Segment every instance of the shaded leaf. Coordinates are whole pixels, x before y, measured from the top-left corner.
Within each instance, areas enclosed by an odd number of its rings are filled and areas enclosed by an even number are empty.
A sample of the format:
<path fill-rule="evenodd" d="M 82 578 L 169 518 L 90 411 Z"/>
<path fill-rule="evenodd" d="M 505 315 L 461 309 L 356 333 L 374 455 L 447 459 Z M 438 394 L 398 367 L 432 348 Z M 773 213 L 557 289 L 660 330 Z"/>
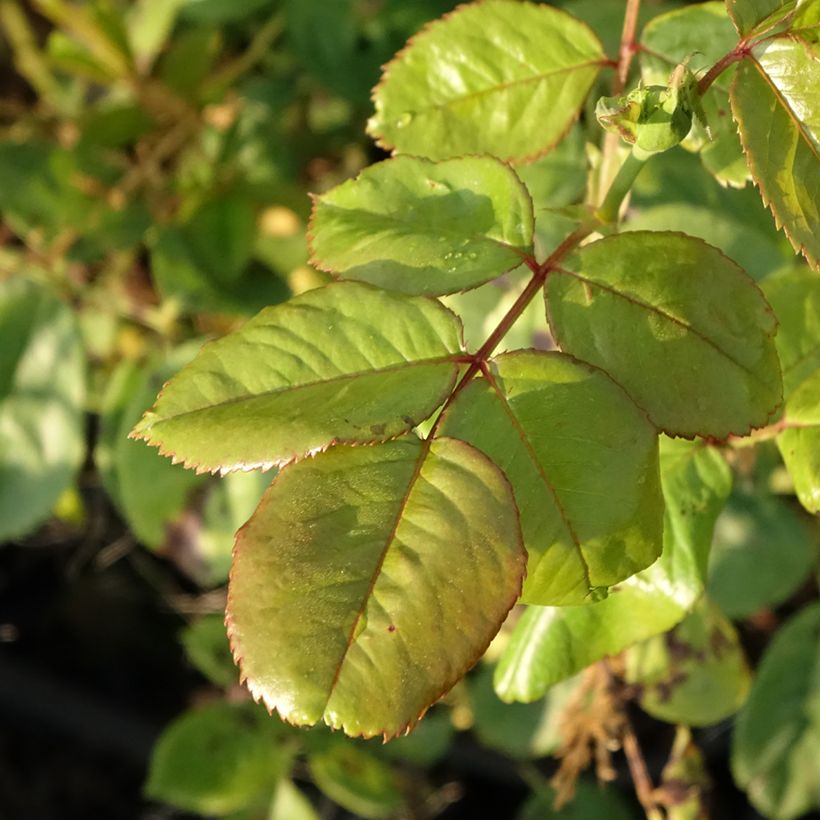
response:
<path fill-rule="evenodd" d="M 357 816 L 374 820 L 393 817 L 402 808 L 403 800 L 398 778 L 390 767 L 361 748 L 348 744 L 333 744 L 327 749 L 309 756 L 308 763 L 311 775 L 317 787 L 335 802 Z"/>
<path fill-rule="evenodd" d="M 447 691 L 483 653 L 520 591 L 525 559 L 511 490 L 500 471 L 470 445 L 448 438 L 425 443 L 411 437 L 368 447 L 338 447 L 287 467 L 272 484 L 253 517 L 238 535 L 229 590 L 228 622 L 233 650 L 252 693 L 294 725 L 324 722 L 349 734 L 394 736 L 413 726 L 430 705 Z"/>
<path fill-rule="evenodd" d="M 275 785 L 288 762 L 288 755 L 277 743 L 269 722 L 248 708 L 247 704 L 238 705 L 219 702 L 198 710 L 186 712 L 166 729 L 154 748 L 145 790 L 148 796 L 186 810 L 209 814 L 223 814 L 243 808 L 261 797 Z"/>
<path fill-rule="evenodd" d="M 545 152 L 557 143 L 575 119 L 604 60 L 599 41 L 585 24 L 550 6 L 499 0 L 487 0 L 479 4 L 466 4 L 422 30 L 388 66 L 374 96 L 376 112 L 368 124 L 368 131 L 382 147 L 438 159 L 470 153 L 490 153 L 503 159 L 520 160 Z"/>
<path fill-rule="evenodd" d="M 71 483 L 85 455 L 85 358 L 79 332 L 71 310 L 46 289 L 19 275 L 0 282 L 0 542 L 26 534 L 46 518 L 62 493 Z"/>
<path fill-rule="evenodd" d="M 417 767 L 429 768 L 446 756 L 456 733 L 448 709 L 440 706 L 430 710 L 410 734 L 399 737 L 387 744 L 382 745 L 378 750 L 387 760 L 403 761 Z"/>
<path fill-rule="evenodd" d="M 792 820 L 815 808 L 820 808 L 820 771 L 816 762 L 820 759 L 820 604 L 814 603 L 795 616 L 778 631 L 763 657 L 746 704 L 738 716 L 732 742 L 731 764 L 735 780 L 747 793 L 754 806 L 772 820 Z"/>
<path fill-rule="evenodd" d="M 717 606 L 705 598 L 700 600 L 692 612 L 669 632 L 652 638 L 629 649 L 625 657 L 627 682 L 640 686 L 639 702 L 644 711 L 663 721 L 691 726 L 701 726 L 713 724 L 735 713 L 743 703 L 752 679 L 736 630 Z"/>
<path fill-rule="evenodd" d="M 563 681 L 551 689 L 544 698 L 532 703 L 503 703 L 493 689 L 493 669 L 485 665 L 470 681 L 470 691 L 474 717 L 473 731 L 482 744 L 507 756 L 519 759 L 539 758 L 556 752 L 562 744 L 560 729 L 563 709 L 578 684 L 577 678 Z"/>
<path fill-rule="evenodd" d="M 779 498 L 766 494 L 752 494 L 736 490 L 716 524 L 713 547 L 710 555 L 708 590 L 711 597 L 729 617 L 736 619 L 747 617 L 766 607 L 777 606 L 789 598 L 805 580 L 818 560 L 818 541 L 802 515 Z"/>
<path fill-rule="evenodd" d="M 435 301 L 390 293 L 357 283 L 336 283 L 301 295 L 284 304 L 266 309 L 236 332 L 205 346 L 195 360 L 166 385 L 153 408 L 132 433 L 182 462 L 203 471 L 268 468 L 330 445 L 334 441 L 371 441 L 398 435 L 428 417 L 448 394 L 457 375 L 460 327 L 457 318 Z"/>
<path fill-rule="evenodd" d="M 190 661 L 207 679 L 218 686 L 226 688 L 238 682 L 238 675 L 231 654 L 224 623 L 224 618 L 220 615 L 205 615 L 192 623 L 181 633 L 181 642 Z"/>
<path fill-rule="evenodd" d="M 771 209 L 778 227 L 782 226 L 796 252 L 801 252 L 815 269 L 820 265 L 820 118 L 816 102 L 816 90 L 820 85 L 820 53 L 816 42 L 797 33 L 789 33 L 765 40 L 753 47 L 737 69 L 731 92 L 732 113 L 739 124 L 741 140 L 750 168 L 763 200 Z"/>
<path fill-rule="evenodd" d="M 289 780 L 283 779 L 278 784 L 268 812 L 267 820 L 320 820 L 320 816 L 306 796 Z"/>
<path fill-rule="evenodd" d="M 458 158 L 439 163 L 413 157 L 397 157 L 364 169 L 359 176 L 316 198 L 310 228 L 313 265 L 327 271 L 405 293 L 440 295 L 478 286 L 521 264 L 524 256 L 532 253 L 533 223 L 532 203 L 525 187 L 509 167 L 490 157 Z"/>
<path fill-rule="evenodd" d="M 728 495 L 731 484 L 731 474 L 727 465 L 715 450 L 685 441 L 662 439 L 661 474 L 666 505 L 663 554 L 655 564 L 617 586 L 604 601 L 575 607 L 529 607 L 519 621 L 497 668 L 495 680 L 496 690 L 504 700 L 530 701 L 542 696 L 555 683 L 571 676 L 605 656 L 616 654 L 632 644 L 668 630 L 682 619 L 701 594 L 714 522 Z"/>
<path fill-rule="evenodd" d="M 777 320 L 754 282 L 734 263 L 713 247 L 686 235 L 662 232 L 635 232 L 605 238 L 583 248 L 549 276 L 546 291 L 550 327 L 563 350 L 608 372 L 646 412 L 659 428 L 672 435 L 725 437 L 765 425 L 780 403 L 782 393 L 780 369 L 773 338 Z"/>
<path fill-rule="evenodd" d="M 546 786 L 532 795 L 526 802 L 517 816 L 517 820 L 600 820 L 604 817 L 610 820 L 634 820 L 635 816 L 614 787 L 605 787 L 582 778 L 577 784 L 575 795 L 572 800 L 559 810 L 554 809 L 555 792 Z"/>
<path fill-rule="evenodd" d="M 648 566 L 661 552 L 663 524 L 663 504 L 657 466 L 657 438 L 654 428 L 621 389 L 601 372 L 561 354 L 518 351 L 495 358 L 485 377 L 473 380 L 446 411 L 442 432 L 464 440 L 484 451 L 508 476 L 515 492 L 528 556 L 528 572 L 521 599 L 528 603 L 565 605 L 585 602 L 605 588 Z"/>

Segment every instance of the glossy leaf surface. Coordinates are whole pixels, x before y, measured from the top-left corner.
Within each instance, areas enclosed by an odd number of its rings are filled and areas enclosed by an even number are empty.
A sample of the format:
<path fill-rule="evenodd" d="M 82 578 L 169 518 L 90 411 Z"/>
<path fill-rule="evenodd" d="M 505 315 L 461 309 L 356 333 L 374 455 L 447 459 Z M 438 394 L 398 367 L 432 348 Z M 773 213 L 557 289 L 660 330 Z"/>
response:
<path fill-rule="evenodd" d="M 460 323 L 454 315 L 433 300 L 403 296 L 356 283 L 337 283 L 306 293 L 283 305 L 266 309 L 239 330 L 204 347 L 196 359 L 165 386 L 155 406 L 135 428 L 134 434 L 187 465 L 203 471 L 267 468 L 324 447 L 335 441 L 371 441 L 401 434 L 430 415 L 452 388 L 458 369 L 455 359 L 460 349 Z"/>
<path fill-rule="evenodd" d="M 498 469 L 469 444 L 445 438 L 426 443 L 409 437 L 369 447 L 338 447 L 287 467 L 272 484 L 253 517 L 238 535 L 229 591 L 228 621 L 233 650 L 252 693 L 290 722 L 301 725 L 322 721 L 349 734 L 392 737 L 413 726 L 428 707 L 453 685 L 482 654 L 520 592 L 525 560 L 511 489 Z"/>
<path fill-rule="evenodd" d="M 549 276 L 546 289 L 550 327 L 563 350 L 608 372 L 664 432 L 674 435 L 707 435 L 721 438 L 765 425 L 781 401 L 781 375 L 773 338 L 776 326 L 774 315 L 754 282 L 734 263 L 716 249 L 699 240 L 679 234 L 659 232 L 634 232 L 604 239 L 583 248 Z"/>
<path fill-rule="evenodd" d="M 776 820 L 793 820 L 820 806 L 820 773 L 816 764 L 820 756 L 820 604 L 814 603 L 788 621 L 774 638 L 763 657 L 747 702 L 737 719 L 733 736 L 731 762 L 735 779 L 747 792 L 751 801 L 761 813 Z"/>
<path fill-rule="evenodd" d="M 555 683 L 571 676 L 603 657 L 617 653 L 632 644 L 668 630 L 682 619 L 702 592 L 708 552 L 715 520 L 730 490 L 732 473 L 716 450 L 685 441 L 663 439 L 661 450 L 661 473 L 666 504 L 663 554 L 656 563 L 616 587 L 605 600 L 584 606 L 566 607 L 529 607 L 516 626 L 507 648 L 498 666 L 495 681 L 497 691 L 502 699 L 530 701 L 542 696 Z"/>
<path fill-rule="evenodd" d="M 533 223 L 532 203 L 525 187 L 511 168 L 490 157 L 465 157 L 438 163 L 414 157 L 397 157 L 364 169 L 359 176 L 316 198 L 310 228 L 313 265 L 348 279 L 355 279 L 407 293 L 440 295 L 475 287 L 521 264 L 523 256 L 532 253 Z"/>
<path fill-rule="evenodd" d="M 741 140 L 751 170 L 764 202 L 770 207 L 778 226 L 782 226 L 795 250 L 803 254 L 815 269 L 820 265 L 820 110 L 816 102 L 817 89 L 820 85 L 820 47 L 809 35 L 789 34 L 765 40 L 754 47 L 738 67 L 731 91 L 732 111 L 739 124 Z"/>
<path fill-rule="evenodd" d="M 639 703 L 647 713 L 663 721 L 691 726 L 703 726 L 713 724 L 733 714 L 740 708 L 748 692 L 751 676 L 736 630 L 719 608 L 704 598 L 699 601 L 692 612 L 668 633 L 656 636 L 628 650 L 625 657 L 626 681 L 639 687 Z"/>
<path fill-rule="evenodd" d="M 45 519 L 79 467 L 85 451 L 84 431 L 85 362 L 80 336 L 70 309 L 45 289 L 19 276 L 0 283 L 0 541 L 22 535 Z"/>
<path fill-rule="evenodd" d="M 528 555 L 528 573 L 521 599 L 526 603 L 563 605 L 589 602 L 591 596 L 648 566 L 661 553 L 663 524 L 663 503 L 658 472 L 656 431 L 625 393 L 601 372 L 560 353 L 518 351 L 495 358 L 486 377 L 475 380 L 464 389 L 446 413 L 442 431 L 482 449 L 506 474 L 514 489 Z"/>
<path fill-rule="evenodd" d="M 784 386 L 786 402 L 785 417 L 787 423 L 795 425 L 778 436 L 777 443 L 795 486 L 798 497 L 805 508 L 812 513 L 820 512 L 820 281 L 803 269 L 797 268 L 782 273 L 765 281 L 764 290 L 780 322 L 776 339 L 777 347 L 783 369 Z"/>
<path fill-rule="evenodd" d="M 574 121 L 604 60 L 599 40 L 585 24 L 550 6 L 497 0 L 464 5 L 446 17 L 429 25 L 388 65 L 374 96 L 376 111 L 367 129 L 383 148 L 439 159 L 471 153 L 488 153 L 506 160 L 520 160 L 540 154 L 555 145 Z"/>

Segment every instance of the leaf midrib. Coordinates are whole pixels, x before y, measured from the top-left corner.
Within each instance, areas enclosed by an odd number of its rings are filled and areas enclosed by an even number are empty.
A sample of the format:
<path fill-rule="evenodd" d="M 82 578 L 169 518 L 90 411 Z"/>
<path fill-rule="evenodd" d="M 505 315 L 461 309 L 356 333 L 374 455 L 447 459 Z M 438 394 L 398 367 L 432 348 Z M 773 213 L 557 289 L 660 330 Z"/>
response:
<path fill-rule="evenodd" d="M 326 385 L 372 375 L 379 375 L 398 371 L 407 368 L 451 363 L 456 366 L 462 353 L 452 353 L 445 356 L 426 359 L 410 360 L 385 367 L 347 373 L 325 379 L 286 385 L 257 393 L 251 393 L 189 410 L 160 417 L 145 430 L 140 433 L 143 438 L 161 424 L 198 414 L 204 413 L 224 407 L 258 399 L 270 397 L 280 394 L 322 385 Z"/>
<path fill-rule="evenodd" d="M 571 540 L 577 552 L 583 568 L 585 581 L 590 589 L 593 585 L 590 576 L 590 568 L 581 547 L 581 543 L 566 513 L 556 490 L 543 467 L 526 432 L 495 379 L 486 371 L 484 375 L 487 381 L 498 397 L 504 411 L 526 450 L 542 481 L 552 496 L 561 521 Z"/>
<path fill-rule="evenodd" d="M 580 70 L 592 66 L 604 67 L 609 64 L 603 56 L 580 63 L 501 83 L 463 95 L 453 97 L 440 103 L 425 106 L 414 111 L 414 117 L 426 116 L 431 112 L 444 110 L 450 107 L 464 103 L 477 98 L 509 89 L 517 86 L 540 82 L 554 76 Z"/>
<path fill-rule="evenodd" d="M 563 274 L 576 279 L 590 286 L 598 288 L 612 294 L 637 307 L 642 308 L 671 322 L 687 331 L 717 352 L 717 353 L 747 374 L 768 392 L 772 392 L 772 386 L 761 379 L 755 371 L 736 359 L 716 342 L 704 334 L 694 326 L 655 305 L 644 301 L 636 296 L 621 291 L 614 287 L 561 267 L 555 268 L 553 272 Z"/>

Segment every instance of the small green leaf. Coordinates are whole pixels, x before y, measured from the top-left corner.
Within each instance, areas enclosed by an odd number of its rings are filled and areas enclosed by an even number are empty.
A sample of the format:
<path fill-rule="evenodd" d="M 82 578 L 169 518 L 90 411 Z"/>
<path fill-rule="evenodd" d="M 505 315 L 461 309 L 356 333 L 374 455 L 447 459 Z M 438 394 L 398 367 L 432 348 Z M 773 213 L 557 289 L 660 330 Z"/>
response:
<path fill-rule="evenodd" d="M 320 816 L 306 796 L 288 779 L 283 779 L 278 783 L 266 820 L 320 820 Z"/>
<path fill-rule="evenodd" d="M 205 346 L 195 360 L 166 385 L 153 408 L 132 432 L 183 464 L 205 471 L 268 468 L 328 446 L 333 441 L 369 442 L 401 434 L 428 417 L 450 392 L 457 374 L 460 345 L 459 319 L 435 301 L 382 291 L 360 283 L 336 283 L 307 293 L 262 312 L 236 332 Z"/>
<path fill-rule="evenodd" d="M 398 157 L 366 168 L 359 176 L 316 198 L 310 229 L 313 264 L 323 270 L 406 293 L 440 295 L 475 287 L 521 264 L 524 256 L 531 255 L 534 219 L 531 200 L 524 185 L 509 167 L 490 157 L 459 158 L 437 163 L 414 157 Z"/>
<path fill-rule="evenodd" d="M 596 36 L 585 24 L 550 6 L 499 0 L 486 0 L 482 3 L 462 5 L 453 13 L 423 29 L 387 67 L 374 96 L 376 112 L 368 124 L 368 131 L 383 148 L 439 159 L 470 153 L 486 153 L 508 160 L 523 160 L 545 152 L 557 144 L 575 119 L 605 59 Z"/>
<path fill-rule="evenodd" d="M 656 636 L 628 650 L 625 657 L 627 682 L 640 686 L 639 702 L 644 711 L 660 720 L 692 726 L 703 726 L 715 723 L 733 714 L 740 708 L 748 692 L 751 676 L 736 630 L 719 608 L 706 599 L 701 599 L 692 612 L 670 632 Z"/>
<path fill-rule="evenodd" d="M 79 332 L 71 310 L 46 289 L 19 275 L 0 282 L 0 542 L 26 534 L 45 519 L 64 490 L 70 485 L 85 453 L 84 405 L 85 391 L 85 357 Z"/>
<path fill-rule="evenodd" d="M 335 802 L 357 816 L 374 820 L 380 820 L 395 817 L 402 807 L 403 801 L 398 778 L 390 767 L 361 748 L 348 744 L 334 744 L 328 749 L 311 755 L 308 760 L 310 772 L 317 787 Z"/>
<path fill-rule="evenodd" d="M 278 745 L 268 720 L 263 720 L 245 704 L 238 705 L 219 702 L 198 710 L 186 712 L 166 729 L 155 746 L 145 790 L 149 797 L 169 803 L 182 809 L 211 815 L 224 814 L 244 808 L 269 792 L 283 773 L 288 756 Z"/>
<path fill-rule="evenodd" d="M 274 0 L 232 0 L 228 3 L 223 0 L 181 0 L 181 12 L 183 17 L 196 23 L 217 25 L 242 20 L 263 9 L 270 8 L 275 5 Z"/>
<path fill-rule="evenodd" d="M 575 607 L 529 607 L 519 621 L 497 668 L 495 680 L 496 689 L 502 699 L 529 701 L 542 697 L 552 685 L 575 674 L 605 656 L 615 654 L 632 644 L 668 630 L 682 619 L 702 592 L 707 558 L 714 522 L 728 495 L 731 484 L 731 473 L 719 453 L 702 445 L 680 440 L 661 439 L 661 474 L 666 504 L 663 555 L 654 565 L 617 586 L 604 601 Z"/>
<path fill-rule="evenodd" d="M 756 285 L 739 267 L 715 248 L 686 235 L 662 232 L 632 232 L 607 238 L 586 246 L 549 275 L 546 292 L 550 327 L 563 350 L 605 370 L 633 397 L 660 429 L 671 435 L 725 437 L 731 434 L 742 435 L 765 424 L 781 403 L 781 374 L 773 337 L 776 327 L 775 317 Z"/>
<path fill-rule="evenodd" d="M 820 113 L 816 101 L 816 90 L 820 85 L 820 50 L 810 37 L 794 32 L 764 40 L 753 47 L 737 70 L 731 91 L 732 111 L 739 125 L 744 152 L 764 202 L 770 208 L 779 227 L 783 228 L 796 252 L 802 253 L 816 270 L 820 265 L 820 127 Z"/>
<path fill-rule="evenodd" d="M 710 556 L 708 589 L 710 596 L 729 617 L 737 619 L 751 616 L 763 608 L 777 606 L 789 598 L 807 578 L 818 560 L 818 540 L 804 516 L 779 498 L 766 494 L 753 494 L 736 490 L 716 525 L 713 547 Z"/>
<path fill-rule="evenodd" d="M 784 19 L 800 5 L 809 6 L 813 0 L 726 0 L 727 10 L 739 33 L 743 36 L 762 33 Z"/>
<path fill-rule="evenodd" d="M 641 37 L 640 61 L 643 82 L 648 85 L 664 85 L 675 66 L 685 60 L 689 69 L 696 74 L 702 74 L 736 45 L 737 35 L 729 19 L 723 2 L 706 2 L 674 10 L 653 19 L 643 30 Z M 735 126 L 730 114 L 728 94 L 729 84 L 733 73 L 730 69 L 722 74 L 701 99 L 710 133 L 695 121 L 692 130 L 682 144 L 684 148 L 700 152 L 705 167 L 724 185 L 743 187 L 749 175 Z"/>
<path fill-rule="evenodd" d="M 464 440 L 484 451 L 508 476 L 515 492 L 528 554 L 528 572 L 522 596 L 525 603 L 565 605 L 588 602 L 591 595 L 650 565 L 661 552 L 663 524 L 663 503 L 657 465 L 657 436 L 655 430 L 624 392 L 601 372 L 559 353 L 519 351 L 494 358 L 491 370 L 465 388 L 446 412 L 442 432 Z"/>
<path fill-rule="evenodd" d="M 224 623 L 224 618 L 220 615 L 205 615 L 186 627 L 181 636 L 181 642 L 190 661 L 207 679 L 218 686 L 226 688 L 238 682 L 238 675 L 231 654 Z"/>
<path fill-rule="evenodd" d="M 493 668 L 485 665 L 470 681 L 470 690 L 474 719 L 472 730 L 478 739 L 484 746 L 513 758 L 523 760 L 542 757 L 555 753 L 563 743 L 560 729 L 563 710 L 578 685 L 578 678 L 563 681 L 552 688 L 545 698 L 533 703 L 503 703 L 493 689 Z"/>
<path fill-rule="evenodd" d="M 785 414 L 786 423 L 796 425 L 777 436 L 777 443 L 795 486 L 798 497 L 808 511 L 814 513 L 820 512 L 820 294 L 820 280 L 802 268 L 788 269 L 766 280 L 764 290 L 780 322 L 776 342 L 783 370 L 786 403 Z"/>
<path fill-rule="evenodd" d="M 731 765 L 736 782 L 746 790 L 753 805 L 771 820 L 793 820 L 820 806 L 820 770 L 817 763 L 820 758 L 820 604 L 814 603 L 792 618 L 778 631 L 763 657 L 748 699 L 737 719 L 732 741 Z"/>
<path fill-rule="evenodd" d="M 463 442 L 445 438 L 426 443 L 409 437 L 369 447 L 339 446 L 285 468 L 270 487 L 253 517 L 238 535 L 229 590 L 228 623 L 234 655 L 253 695 L 294 725 L 313 724 L 320 720 L 351 735 L 394 737 L 413 726 L 430 705 L 452 687 L 484 651 L 520 592 L 525 560 L 512 492 L 500 471 L 479 452 Z"/>
<path fill-rule="evenodd" d="M 605 787 L 600 784 L 591 782 L 582 778 L 577 784 L 574 797 L 560 810 L 554 809 L 555 792 L 546 786 L 535 793 L 527 800 L 517 816 L 517 820 L 600 820 L 605 817 L 609 820 L 635 820 L 636 815 L 631 811 L 614 786 Z"/>

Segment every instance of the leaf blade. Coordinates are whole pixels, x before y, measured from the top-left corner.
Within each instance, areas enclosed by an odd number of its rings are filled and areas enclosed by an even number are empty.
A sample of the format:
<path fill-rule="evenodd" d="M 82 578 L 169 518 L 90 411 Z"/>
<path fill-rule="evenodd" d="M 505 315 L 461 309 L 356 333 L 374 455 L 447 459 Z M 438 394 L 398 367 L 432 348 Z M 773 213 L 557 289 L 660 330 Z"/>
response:
<path fill-rule="evenodd" d="M 132 433 L 180 461 L 201 471 L 267 468 L 325 447 L 334 441 L 373 441 L 401 434 L 431 414 L 449 392 L 457 375 L 461 348 L 459 319 L 435 301 L 380 291 L 366 284 L 337 283 L 306 293 L 285 304 L 266 309 L 237 332 L 204 347 L 197 358 L 166 385 L 157 402 Z"/>
<path fill-rule="evenodd" d="M 338 447 L 287 467 L 273 483 L 253 518 L 238 535 L 229 593 L 228 623 L 233 650 L 252 693 L 289 721 L 301 725 L 322 721 L 349 734 L 392 737 L 414 725 L 427 708 L 457 681 L 484 651 L 519 592 L 525 561 L 510 488 L 498 468 L 468 444 L 444 438 L 426 442 L 405 438 L 366 448 Z M 488 603 L 479 610 L 473 604 L 479 597 Z"/>
<path fill-rule="evenodd" d="M 532 253 L 534 215 L 528 191 L 512 169 L 491 157 L 464 157 L 436 163 L 421 158 L 402 156 L 365 168 L 359 176 L 315 198 L 310 228 L 311 261 L 316 267 L 336 275 L 411 294 L 442 295 L 478 286 L 521 264 L 523 258 Z"/>
<path fill-rule="evenodd" d="M 438 159 L 470 153 L 487 153 L 512 161 L 535 157 L 557 144 L 575 118 L 604 60 L 599 40 L 585 24 L 554 8 L 504 0 L 488 0 L 484 3 L 465 5 L 421 31 L 389 65 L 374 93 L 376 112 L 368 124 L 368 133 L 384 148 Z M 524 127 L 510 128 L 510 122 L 516 122 Z"/>
<path fill-rule="evenodd" d="M 777 320 L 756 285 L 738 266 L 710 245 L 682 234 L 638 231 L 602 239 L 585 247 L 548 277 L 546 292 L 550 325 L 563 350 L 606 371 L 645 410 L 658 428 L 672 435 L 725 437 L 765 425 L 782 400 L 780 368 L 773 339 Z"/>
<path fill-rule="evenodd" d="M 663 505 L 657 466 L 657 438 L 653 427 L 620 388 L 599 371 L 559 353 L 517 351 L 494 358 L 491 371 L 465 388 L 445 414 L 442 433 L 470 442 L 498 464 L 511 481 L 520 512 L 528 555 L 528 574 L 521 597 L 525 603 L 563 605 L 584 603 L 600 587 L 607 587 L 648 566 L 661 553 Z"/>

